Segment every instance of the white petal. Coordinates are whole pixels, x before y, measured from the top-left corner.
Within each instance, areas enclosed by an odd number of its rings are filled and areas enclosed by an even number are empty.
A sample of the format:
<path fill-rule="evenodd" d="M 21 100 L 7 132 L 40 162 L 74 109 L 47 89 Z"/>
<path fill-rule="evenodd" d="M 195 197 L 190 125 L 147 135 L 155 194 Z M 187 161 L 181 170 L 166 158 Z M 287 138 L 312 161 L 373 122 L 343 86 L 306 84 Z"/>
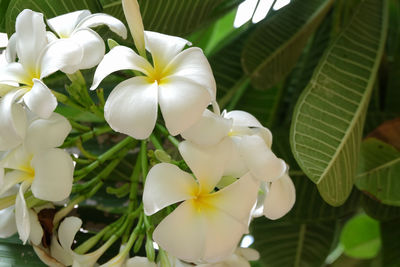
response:
<path fill-rule="evenodd" d="M 243 136 L 241 141 L 239 145 L 239 150 L 242 157 L 245 163 L 254 177 L 262 181 L 272 181 L 279 178 L 285 173 L 287 168 L 286 163 L 282 160 L 276 157 L 274 153 L 268 148 L 263 139 L 260 136 L 255 135 L 251 136 Z"/>
<path fill-rule="evenodd" d="M 104 42 L 101 38 L 97 33 L 90 29 L 81 29 L 76 31 L 71 35 L 70 40 L 80 45 L 83 50 L 83 56 L 81 60 L 78 65 L 66 67 L 62 70 L 67 73 L 72 73 L 78 70 L 83 69 L 87 69 L 91 68 L 95 66 L 100 62 L 104 55 L 105 51 L 105 46 Z"/>
<path fill-rule="evenodd" d="M 127 47 L 123 46 L 116 46 L 107 53 L 99 64 L 95 72 L 92 85 L 90 89 L 93 90 L 97 88 L 102 80 L 107 76 L 113 72 L 120 70 L 127 70 L 125 69 L 137 70 L 147 75 L 149 72 L 147 71 L 152 69 L 152 67 L 148 61 L 138 55 L 131 49 Z"/>
<path fill-rule="evenodd" d="M 45 24 L 43 20 L 43 14 L 39 13 L 33 11 L 28 9 L 24 9 L 17 17 L 15 26 L 17 37 L 17 53 L 20 63 L 27 69 L 34 71 L 36 67 L 38 57 L 40 52 L 47 44 L 46 28 Z"/>
<path fill-rule="evenodd" d="M 35 171 L 35 177 L 31 187 L 34 196 L 37 198 L 50 201 L 60 201 L 66 198 L 70 195 L 72 186 L 74 165 L 72 160 L 68 153 L 61 149 L 49 149 L 35 155 L 34 156 L 31 163 Z"/>
<path fill-rule="evenodd" d="M 56 260 L 56 259 L 49 255 L 45 249 L 41 247 L 33 245 L 34 246 L 32 246 L 36 254 L 40 259 L 40 260 L 48 266 L 55 267 L 65 267 L 65 265 L 64 265 Z"/>
<path fill-rule="evenodd" d="M 0 150 L 4 150 L 3 151 L 11 149 L 22 143 L 25 136 L 27 124 L 27 120 L 24 108 L 19 104 L 15 103 L 16 98 L 18 98 L 20 94 L 20 91 L 15 91 L 9 93 L 0 99 Z"/>
<path fill-rule="evenodd" d="M 296 196 L 295 188 L 293 182 L 287 174 L 281 178 L 277 180 L 272 182 L 270 189 L 265 199 L 264 204 L 264 215 L 268 218 L 274 220 L 280 218 L 290 211 L 293 206 L 295 202 Z"/>
<path fill-rule="evenodd" d="M 67 266 L 68 266 L 72 265 L 73 261 L 72 254 L 71 256 L 70 249 L 71 251 L 70 246 L 68 250 L 62 247 L 57 239 L 57 235 L 53 234 L 50 246 L 50 252 L 51 256 L 59 262 Z M 73 242 L 74 235 L 73 237 L 72 235 L 72 241 L 70 242 Z"/>
<path fill-rule="evenodd" d="M 23 181 L 24 178 L 26 178 L 26 173 L 23 172 L 18 170 L 11 170 L 13 171 L 9 171 L 2 177 L 0 177 L 0 194 L 3 198 L 6 192 L 12 188 L 17 184 Z M 5 171 L 2 169 L 1 169 L 1 170 Z"/>
<path fill-rule="evenodd" d="M 26 146 L 27 150 L 33 153 L 38 150 L 57 147 L 62 145 L 65 139 L 68 135 L 71 130 L 71 126 L 68 120 L 64 116 L 54 113 L 47 119 L 41 119 L 39 118 L 31 122 L 28 128 L 26 138 L 24 144 Z"/>
<path fill-rule="evenodd" d="M 208 90 L 209 93 L 212 100 L 215 100 L 216 96 L 216 85 L 214 77 L 210 66 L 208 61 L 203 52 L 200 48 L 194 47 L 186 50 L 180 53 L 170 62 L 166 68 L 166 72 L 171 74 L 172 77 L 183 77 L 201 85 Z"/>
<path fill-rule="evenodd" d="M 198 186 L 194 178 L 189 174 L 181 170 L 177 166 L 166 163 L 160 163 L 151 168 L 147 176 L 143 194 L 143 198 L 144 210 L 146 215 L 151 215 L 168 206 L 178 202 L 193 198 L 198 191 Z"/>
<path fill-rule="evenodd" d="M 233 125 L 235 126 L 254 127 L 263 127 L 261 123 L 251 114 L 247 112 L 238 110 L 234 110 L 224 114 L 224 117 L 229 119 L 233 119 Z"/>
<path fill-rule="evenodd" d="M 114 130 L 131 136 L 137 139 L 145 139 L 150 135 L 154 128 L 157 117 L 157 102 L 158 98 L 157 93 L 157 83 L 150 84 L 145 77 L 139 76 L 124 81 L 117 85 L 111 93 L 106 102 L 104 109 L 104 115 L 106 120 Z"/>
<path fill-rule="evenodd" d="M 188 141 L 184 141 L 179 144 L 179 149 L 180 153 L 187 164 L 188 165 L 199 182 L 201 192 L 208 193 L 212 191 L 221 178 L 226 162 L 229 157 L 231 150 L 231 143 L 229 139 L 225 139 L 216 146 L 206 147 L 198 146 Z"/>
<path fill-rule="evenodd" d="M 10 82 L 0 82 L 0 97 L 2 97 L 9 93 L 13 91 L 15 91 L 19 89 L 19 85 L 18 83 Z M 24 91 L 26 91 L 26 87 L 25 89 L 21 89 Z"/>
<path fill-rule="evenodd" d="M 101 13 L 96 13 L 86 17 L 80 21 L 76 28 L 79 29 L 86 28 L 90 28 L 99 26 L 104 25 L 108 26 L 110 30 L 117 34 L 123 38 L 126 39 L 127 35 L 127 30 L 124 24 L 119 20 L 107 14 Z"/>
<path fill-rule="evenodd" d="M 0 168 L 6 168 L 28 172 L 30 172 L 30 163 L 32 156 L 31 154 L 27 152 L 25 148 L 21 145 L 11 150 L 4 154 L 0 162 Z"/>
<path fill-rule="evenodd" d="M 171 135 L 176 135 L 181 133 L 196 123 L 201 117 L 204 111 L 211 101 L 211 98 L 206 88 L 185 78 L 175 77 L 170 77 L 167 82 L 162 82 L 159 86 L 159 100 L 160 108 L 164 118 L 166 126 Z"/>
<path fill-rule="evenodd" d="M 248 169 L 243 160 L 239 152 L 238 145 L 240 142 L 240 137 L 239 137 L 233 136 L 235 137 L 231 137 L 231 139 L 232 143 L 233 143 L 230 157 L 226 165 L 223 175 L 226 176 L 232 176 L 237 178 L 242 176 L 248 172 Z"/>
<path fill-rule="evenodd" d="M 53 32 L 48 31 L 46 32 L 47 36 L 48 43 L 54 42 L 55 41 L 59 39 Z"/>
<path fill-rule="evenodd" d="M 78 11 L 77 11 L 61 15 L 47 20 L 47 23 L 52 30 L 56 32 L 59 36 L 59 37 L 64 38 L 70 37 L 71 34 L 74 30 L 80 21 L 81 21 L 86 17 L 87 17 L 91 14 L 89 10 L 80 10 Z"/>
<path fill-rule="evenodd" d="M 183 138 L 192 142 L 199 145 L 209 146 L 210 145 L 215 145 L 220 142 L 223 138 L 227 136 L 231 128 L 232 124 L 232 120 L 225 119 L 206 109 L 203 114 L 200 120 L 198 121 L 192 126 L 181 134 Z"/>
<path fill-rule="evenodd" d="M 17 36 L 14 32 L 14 34 L 12 34 L 8 41 L 7 47 L 5 53 L 5 55 L 7 62 L 11 63 L 16 61 L 17 51 Z"/>
<path fill-rule="evenodd" d="M 82 225 L 82 221 L 80 218 L 74 217 L 71 216 L 64 219 L 60 224 L 58 231 L 58 235 L 61 246 L 66 250 L 72 252 L 71 247 L 73 243 L 76 233 L 78 232 Z"/>
<path fill-rule="evenodd" d="M 191 45 L 190 42 L 182 38 L 150 31 L 145 31 L 145 38 L 146 48 L 152 55 L 153 61 L 156 69 L 160 70 L 164 69 L 173 58 L 181 52 L 186 45 Z"/>
<path fill-rule="evenodd" d="M 41 226 L 37 215 L 33 210 L 29 209 L 28 211 L 29 213 L 30 231 L 29 239 L 34 245 L 38 245 L 41 243 L 43 235 L 43 230 Z"/>
<path fill-rule="evenodd" d="M 29 214 L 27 206 L 25 201 L 24 196 L 25 191 L 29 188 L 29 183 L 25 182 L 23 182 L 20 187 L 19 192 L 17 195 L 16 199 L 15 210 L 15 216 L 17 228 L 21 241 L 25 244 L 29 237 L 30 233 L 30 225 Z"/>
<path fill-rule="evenodd" d="M 17 232 L 17 228 L 15 220 L 14 208 L 13 206 L 2 210 L 0 210 L 0 238 L 7 238 L 13 235 Z"/>
<path fill-rule="evenodd" d="M 83 51 L 82 47 L 73 40 L 69 39 L 60 39 L 54 41 L 49 44 L 42 50 L 37 63 L 36 67 L 41 79 L 50 75 L 57 71 L 65 68 L 70 66 L 74 66 L 80 64 L 83 58 Z"/>
<path fill-rule="evenodd" d="M 32 84 L 32 79 L 27 73 L 23 66 L 20 63 L 14 62 L 8 64 L 1 67 L 0 70 L 0 81 L 3 83 L 11 83 L 9 82 L 15 83 L 19 83 L 23 84 L 28 85 Z"/>
<path fill-rule="evenodd" d="M 135 257 L 128 259 L 125 264 L 125 267 L 157 267 L 157 266 L 154 262 L 150 262 L 147 257 L 145 257 L 135 256 Z"/>
<path fill-rule="evenodd" d="M 250 261 L 255 261 L 259 259 L 260 257 L 260 255 L 258 251 L 254 249 L 250 248 L 245 248 L 239 247 L 238 249 L 237 247 L 235 254 L 239 255 L 246 259 Z"/>
<path fill-rule="evenodd" d="M 252 210 L 256 203 L 259 184 L 250 174 L 247 174 L 232 184 L 215 193 L 211 194 L 209 197 L 205 198 L 202 202 L 214 207 L 223 212 L 242 224 L 246 227 L 248 226 L 250 218 L 250 214 Z"/>
<path fill-rule="evenodd" d="M 52 113 L 56 107 L 58 103 L 56 97 L 52 93 L 48 87 L 40 80 L 34 78 L 34 84 L 31 90 L 26 93 L 23 97 L 25 103 L 31 111 L 37 115 L 42 118 L 49 118 Z"/>

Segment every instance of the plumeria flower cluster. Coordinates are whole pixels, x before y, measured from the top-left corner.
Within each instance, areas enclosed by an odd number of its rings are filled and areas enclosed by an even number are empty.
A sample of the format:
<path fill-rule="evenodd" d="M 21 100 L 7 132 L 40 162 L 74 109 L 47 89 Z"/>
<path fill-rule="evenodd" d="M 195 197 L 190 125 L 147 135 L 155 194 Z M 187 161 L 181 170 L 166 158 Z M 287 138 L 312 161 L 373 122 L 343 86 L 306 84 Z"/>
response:
<path fill-rule="evenodd" d="M 41 260 L 51 266 L 94 266 L 115 241 L 123 236 L 119 253 L 100 266 L 151 266 L 250 267 L 250 262 L 259 259 L 258 251 L 238 247 L 239 242 L 249 231 L 249 225 L 254 217 L 264 216 L 273 220 L 281 218 L 293 207 L 295 200 L 295 187 L 288 173 L 288 165 L 271 151 L 272 135 L 252 114 L 237 110 L 220 112 L 216 97 L 217 87 L 211 68 L 202 50 L 191 46 L 190 42 L 182 38 L 144 30 L 137 0 L 122 0 L 124 11 L 135 46 L 116 45 L 106 54 L 104 41 L 92 28 L 104 25 L 123 38 L 127 38 L 127 29 L 119 20 L 106 14 L 92 14 L 86 9 L 47 19 L 48 31 L 42 14 L 29 10 L 22 11 L 17 17 L 15 34 L 11 36 L 6 53 L 8 63 L 0 68 L 0 238 L 7 237 L 17 232 L 24 243 L 30 242 Z M 113 131 L 130 136 L 99 158 L 90 160 L 85 173 L 79 170 L 75 174 L 81 174 L 77 181 L 111 157 L 117 163 L 119 155 L 111 155 L 129 149 L 130 142 L 142 140 L 140 154 L 143 188 L 143 194 L 138 193 L 136 166 L 132 175 L 128 212 L 113 224 L 109 225 L 80 246 L 74 249 L 74 240 L 83 223 L 79 217 L 67 216 L 73 205 L 86 199 L 90 194 L 78 198 L 56 213 L 56 204 L 70 197 L 74 179 L 74 164 L 71 156 L 64 150 L 59 148 L 71 131 L 71 124 L 66 118 L 54 112 L 58 102 L 52 90 L 42 80 L 57 71 L 70 75 L 97 65 L 90 90 L 97 90 L 104 79 L 113 72 L 128 70 L 133 76 L 115 86 L 104 103 L 104 118 Z M 147 156 L 146 139 L 154 137 L 154 128 L 163 122 L 170 137 L 179 136 L 182 141 L 176 144 L 183 161 L 169 160 L 156 164 L 147 172 Z M 92 180 L 84 185 L 94 193 L 102 186 L 105 178 L 117 166 L 110 163 Z M 145 235 L 147 257 L 131 256 L 131 248 L 138 250 Z M 49 210 L 54 213 L 49 229 L 40 221 L 41 213 Z M 165 215 L 158 224 L 153 224 L 150 217 L 156 213 Z M 142 203 L 134 209 L 133 199 L 139 194 Z M 154 255 L 153 240 L 159 247 L 158 259 Z"/>

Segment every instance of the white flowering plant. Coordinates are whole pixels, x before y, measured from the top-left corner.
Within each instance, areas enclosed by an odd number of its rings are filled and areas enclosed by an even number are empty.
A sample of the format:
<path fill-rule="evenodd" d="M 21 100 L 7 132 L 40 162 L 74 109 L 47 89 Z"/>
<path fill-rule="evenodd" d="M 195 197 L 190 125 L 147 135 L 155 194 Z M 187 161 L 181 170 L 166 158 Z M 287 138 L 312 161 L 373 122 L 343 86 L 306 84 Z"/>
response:
<path fill-rule="evenodd" d="M 392 0 L 274 0 L 179 0 L 163 1 L 127 0 L 62 0 L 56 1 L 0 1 L 0 30 L 8 33 L 8 42 L 2 52 L 0 64 L 0 256 L 0 262 L 10 266 L 60 266 L 187 267 L 348 266 L 349 262 L 397 266 L 400 262 L 398 253 L 400 212 L 399 181 L 400 165 L 399 140 L 398 69 L 400 58 L 400 3 Z"/>

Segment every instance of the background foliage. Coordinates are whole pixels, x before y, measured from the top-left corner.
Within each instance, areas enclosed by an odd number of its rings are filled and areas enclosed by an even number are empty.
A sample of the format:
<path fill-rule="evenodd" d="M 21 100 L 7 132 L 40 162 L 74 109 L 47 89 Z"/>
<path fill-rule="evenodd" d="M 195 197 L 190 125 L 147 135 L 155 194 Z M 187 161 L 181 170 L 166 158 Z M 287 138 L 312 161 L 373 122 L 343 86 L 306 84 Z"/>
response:
<path fill-rule="evenodd" d="M 290 4 L 277 11 L 270 11 L 266 18 L 257 24 L 249 22 L 237 29 L 232 27 L 236 9 L 243 0 L 139 0 L 145 29 L 181 36 L 190 39 L 194 45 L 203 48 L 210 61 L 218 86 L 218 98 L 222 108 L 245 110 L 252 113 L 274 133 L 274 151 L 290 165 L 290 174 L 296 186 L 297 201 L 292 211 L 280 220 L 271 221 L 261 217 L 252 224 L 252 234 L 256 237 L 253 246 L 261 252 L 261 258 L 256 266 L 400 266 L 400 143 L 400 91 L 400 4 L 398 0 L 292 0 Z M 89 9 L 93 12 L 105 12 L 124 20 L 120 0 L 0 0 L 0 31 L 10 34 L 14 31 L 15 18 L 22 9 L 28 8 L 44 13 L 47 18 L 80 9 Z M 120 212 L 124 198 L 113 198 L 100 192 L 95 199 L 80 206 L 76 211 L 87 223 L 84 228 L 95 231 L 108 223 L 112 217 Z M 19 244 L 16 238 L 0 242 L 0 266 L 42 266 L 30 248 Z M 74 117 L 92 127 L 103 127 L 103 120 L 89 113 L 61 106 L 58 111 L 68 117 Z M 107 133 L 84 145 L 87 151 L 98 155 L 111 146 L 118 136 Z M 123 161 L 113 172 L 108 191 L 121 179 L 128 179 L 133 167 L 133 159 Z M 65 80 L 57 76 L 48 80 L 55 90 L 64 90 Z M 118 73 L 105 81 L 105 95 L 109 92 L 107 85 L 123 79 L 123 73 Z M 123 41 L 99 27 L 99 32 L 122 43 L 131 44 L 131 40 Z M 94 70 L 89 70 L 83 73 L 90 82 Z M 90 222 L 95 215 L 97 226 Z M 105 213 L 95 212 L 94 206 Z"/>

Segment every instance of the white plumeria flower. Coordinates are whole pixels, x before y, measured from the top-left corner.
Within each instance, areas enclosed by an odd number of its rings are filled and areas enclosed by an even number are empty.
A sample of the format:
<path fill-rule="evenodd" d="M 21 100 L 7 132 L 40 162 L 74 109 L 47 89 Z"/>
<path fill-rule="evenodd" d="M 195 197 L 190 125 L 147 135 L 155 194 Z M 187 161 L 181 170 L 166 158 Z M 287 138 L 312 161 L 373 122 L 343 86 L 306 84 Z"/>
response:
<path fill-rule="evenodd" d="M 124 81 L 115 87 L 108 98 L 104 108 L 105 119 L 114 130 L 131 136 L 137 139 L 145 139 L 150 135 L 154 128 L 156 122 L 158 106 L 159 105 L 168 130 L 172 135 L 176 135 L 187 129 L 197 121 L 211 101 L 215 100 L 216 90 L 215 81 L 209 64 L 201 49 L 194 47 L 183 50 L 188 41 L 181 38 L 153 32 L 145 31 L 146 48 L 152 55 L 153 64 L 137 54 L 130 48 L 123 46 L 116 46 L 110 52 L 106 54 L 96 70 L 91 90 L 95 89 L 106 76 L 115 71 L 129 69 L 141 72 L 144 76 L 137 76 Z"/>
<path fill-rule="evenodd" d="M 232 147 L 231 159 L 228 162 L 224 175 L 239 177 L 249 171 L 260 183 L 261 187 L 265 193 L 259 197 L 258 204 L 253 216 L 257 217 L 263 215 L 270 219 L 277 219 L 283 216 L 293 207 L 295 200 L 295 189 L 293 183 L 287 174 L 288 168 L 285 162 L 275 156 L 271 149 L 272 141 L 272 135 L 268 129 L 262 126 L 260 122 L 252 115 L 243 111 L 222 112 L 221 116 L 205 109 L 203 116 L 197 123 L 182 134 L 184 138 L 200 145 L 208 146 L 212 146 L 228 139 L 231 143 Z"/>
<path fill-rule="evenodd" d="M 32 112 L 43 118 L 48 118 L 57 106 L 57 100 L 48 87 L 40 80 L 55 72 L 68 66 L 74 66 L 80 63 L 83 55 L 82 48 L 70 39 L 62 39 L 49 43 L 47 39 L 46 28 L 43 19 L 43 15 L 31 10 L 25 9 L 17 16 L 15 25 L 16 31 L 8 46 L 10 58 L 12 59 L 15 54 L 18 56 L 18 62 L 12 62 L 0 68 L 0 84 L 5 84 L 0 87 L 0 92 L 3 95 L 15 87 L 8 85 L 12 83 L 20 84 L 22 92 L 19 96 Z"/>
<path fill-rule="evenodd" d="M 110 30 L 114 32 L 126 40 L 127 34 L 127 29 L 121 21 L 107 14 L 99 13 L 91 14 L 90 10 L 80 10 L 52 18 L 47 20 L 47 24 L 57 35 L 50 33 L 50 38 L 55 41 L 59 38 L 65 39 L 68 38 L 83 48 L 83 56 L 81 60 L 78 64 L 68 66 L 62 69 L 65 72 L 72 73 L 78 70 L 91 68 L 97 65 L 103 57 L 105 53 L 105 45 L 103 39 L 94 31 L 90 28 L 102 25 L 108 26 Z"/>
<path fill-rule="evenodd" d="M 135 256 L 135 257 L 128 259 L 124 265 L 122 266 L 127 267 L 157 267 L 157 264 L 154 262 L 149 261 L 147 257 L 145 257 Z"/>
<path fill-rule="evenodd" d="M 7 170 L 4 176 L 0 177 L 0 195 L 4 193 L 16 185 L 20 184 L 19 190 L 16 196 L 15 203 L 15 213 L 17 229 L 21 239 L 24 243 L 28 240 L 32 230 L 30 219 L 33 215 L 28 208 L 23 194 L 30 188 L 34 197 L 48 201 L 60 201 L 68 197 L 71 191 L 73 179 L 73 170 L 74 168 L 72 160 L 68 153 L 61 149 L 55 148 L 61 145 L 71 129 L 71 127 L 67 119 L 58 114 L 54 114 L 48 119 L 33 118 L 26 129 L 26 133 L 22 144 L 7 152 L 2 158 L 0 162 L 0 171 Z"/>
<path fill-rule="evenodd" d="M 222 261 L 217 263 L 203 264 L 197 265 L 197 267 L 251 267 L 249 261 L 254 261 L 258 260 L 260 256 L 259 255 L 258 251 L 255 250 L 250 248 L 237 248 L 234 254 Z"/>
<path fill-rule="evenodd" d="M 0 209 L 0 238 L 7 238 L 13 235 L 17 232 L 16 222 L 15 221 L 14 206 L 11 206 L 4 209 Z M 1 196 L 0 194 L 0 199 L 4 199 L 7 197 L 14 195 L 18 192 L 18 188 L 19 187 L 15 186 L 4 192 Z M 0 182 L 4 177 L 4 169 L 0 169 Z"/>
<path fill-rule="evenodd" d="M 154 166 L 147 175 L 143 196 L 143 201 L 145 214 L 151 215 L 168 206 L 178 202 L 184 201 L 157 226 L 153 234 L 154 241 L 170 254 L 180 259 L 190 262 L 217 262 L 230 255 L 234 250 L 243 234 L 248 232 L 248 226 L 251 210 L 255 204 L 258 188 L 258 184 L 249 174 L 244 176 L 232 184 L 215 193 L 214 188 L 222 176 L 227 158 L 231 152 L 228 142 L 223 142 L 214 147 L 202 148 L 184 140 L 179 146 L 179 150 L 183 158 L 192 171 L 196 179 L 192 175 L 181 170 L 177 166 L 167 163 L 161 163 Z"/>

